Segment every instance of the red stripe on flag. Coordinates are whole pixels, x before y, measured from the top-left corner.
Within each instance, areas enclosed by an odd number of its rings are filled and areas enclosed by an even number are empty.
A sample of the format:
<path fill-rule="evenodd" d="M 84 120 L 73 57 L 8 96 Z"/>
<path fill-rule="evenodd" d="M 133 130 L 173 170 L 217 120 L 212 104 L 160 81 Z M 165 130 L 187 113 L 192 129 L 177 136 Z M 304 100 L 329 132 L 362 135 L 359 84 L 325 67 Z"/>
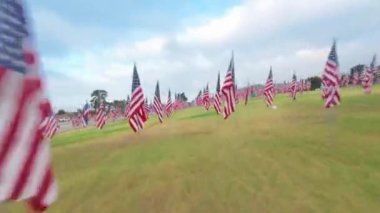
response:
<path fill-rule="evenodd" d="M 53 185 L 53 174 L 51 169 L 51 166 L 49 165 L 48 169 L 47 169 L 42 182 L 39 188 L 39 190 L 36 196 L 35 196 L 29 200 L 29 203 L 32 208 L 37 211 L 43 211 L 47 208 L 46 204 L 43 203 L 43 201 L 46 196 L 50 186 L 51 188 Z"/>
<path fill-rule="evenodd" d="M 2 173 L 5 160 L 8 154 L 15 137 L 16 137 L 18 128 L 22 128 L 19 126 L 22 126 L 20 121 L 22 113 L 27 106 L 28 108 L 28 104 L 26 102 L 30 96 L 41 88 L 41 82 L 38 80 L 26 80 L 25 78 L 23 85 L 22 95 L 17 105 L 21 106 L 18 110 L 14 118 L 11 122 L 9 126 L 9 130 L 4 139 L 5 142 L 1 148 L 0 153 L 0 173 L 1 171 Z"/>
<path fill-rule="evenodd" d="M 10 198 L 10 199 L 17 200 L 20 194 L 23 190 L 30 177 L 31 169 L 33 167 L 36 157 L 37 152 L 39 147 L 43 141 L 43 133 L 42 129 L 39 129 L 34 137 L 33 143 L 32 143 L 30 149 L 29 147 L 28 157 L 27 157 L 23 166 L 22 172 L 18 175 L 18 181 L 17 181 L 14 189 Z"/>

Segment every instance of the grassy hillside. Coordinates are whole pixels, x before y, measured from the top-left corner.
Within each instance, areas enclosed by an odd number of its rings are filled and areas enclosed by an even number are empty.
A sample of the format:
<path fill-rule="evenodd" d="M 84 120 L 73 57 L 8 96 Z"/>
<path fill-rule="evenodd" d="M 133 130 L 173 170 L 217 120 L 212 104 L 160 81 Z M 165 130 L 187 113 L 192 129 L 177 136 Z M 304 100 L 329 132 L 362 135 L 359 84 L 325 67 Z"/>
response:
<path fill-rule="evenodd" d="M 272 110 L 265 107 L 263 101 L 251 99 L 247 107 L 239 105 L 238 110 L 229 120 L 225 121 L 212 110 L 208 112 L 200 108 L 192 108 L 177 113 L 163 124 L 158 124 L 156 119 L 150 119 L 146 129 L 138 134 L 132 134 L 126 121 L 108 125 L 103 132 L 91 128 L 59 134 L 53 141 L 54 168 L 59 182 L 60 193 L 58 201 L 47 212 L 202 212 L 380 212 L 380 87 L 376 87 L 373 95 L 363 95 L 361 88 L 342 89 L 342 105 L 334 109 L 324 110 L 319 92 L 312 92 L 298 96 L 297 102 L 291 102 L 289 96 L 277 96 L 275 101 L 279 109 Z M 12 203 L 4 207 L 11 212 L 23 212 L 23 205 Z"/>

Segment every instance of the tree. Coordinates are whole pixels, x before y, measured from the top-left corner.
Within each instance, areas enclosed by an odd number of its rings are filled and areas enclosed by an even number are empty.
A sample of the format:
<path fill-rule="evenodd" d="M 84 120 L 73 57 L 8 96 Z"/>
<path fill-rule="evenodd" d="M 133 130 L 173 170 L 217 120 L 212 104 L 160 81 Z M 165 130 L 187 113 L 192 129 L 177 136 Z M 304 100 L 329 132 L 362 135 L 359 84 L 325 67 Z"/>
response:
<path fill-rule="evenodd" d="M 365 69 L 365 65 L 359 64 L 355 66 L 350 69 L 350 73 L 352 77 L 354 73 L 357 72 L 359 75 L 359 77 L 364 70 Z"/>
<path fill-rule="evenodd" d="M 306 80 L 309 80 L 311 83 L 311 90 L 319 89 L 320 88 L 322 83 L 322 79 L 318 76 L 313 76 L 315 77 L 310 77 Z"/>
<path fill-rule="evenodd" d="M 61 109 L 59 109 L 57 113 L 58 115 L 62 115 L 66 114 L 65 110 Z"/>
<path fill-rule="evenodd" d="M 96 109 L 98 108 L 101 102 L 101 101 L 105 101 L 106 97 L 107 99 L 108 93 L 108 92 L 104 90 L 100 89 L 96 90 L 94 90 L 91 94 L 91 101 L 90 101 L 93 107 Z"/>
<path fill-rule="evenodd" d="M 187 102 L 188 98 L 186 96 L 184 92 L 180 93 L 178 93 L 178 99 L 176 100 L 180 100 L 186 102 Z"/>
<path fill-rule="evenodd" d="M 125 109 L 127 101 L 126 103 L 126 100 L 114 100 L 112 104 L 115 108 L 122 109 L 122 110 Z"/>

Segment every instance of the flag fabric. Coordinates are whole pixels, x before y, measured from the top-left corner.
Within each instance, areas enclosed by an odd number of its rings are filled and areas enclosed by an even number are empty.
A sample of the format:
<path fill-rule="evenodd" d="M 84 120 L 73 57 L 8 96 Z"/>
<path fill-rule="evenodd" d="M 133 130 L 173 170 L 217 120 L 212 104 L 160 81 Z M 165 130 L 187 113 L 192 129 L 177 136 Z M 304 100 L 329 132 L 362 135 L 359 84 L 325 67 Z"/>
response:
<path fill-rule="evenodd" d="M 56 200 L 58 192 L 56 182 L 53 175 L 50 157 L 50 139 L 44 136 L 52 110 L 48 100 L 44 96 L 43 82 L 39 70 L 38 62 L 39 58 L 33 46 L 32 32 L 30 31 L 23 1 L 17 0 L 0 0 L 0 122 L 0 203 L 11 200 L 27 200 L 33 209 L 41 211 L 45 209 Z"/>
<path fill-rule="evenodd" d="M 186 102 L 179 99 L 176 99 L 173 104 L 173 109 L 175 110 L 179 110 L 183 109 L 187 106 Z"/>
<path fill-rule="evenodd" d="M 221 114 L 222 112 L 222 102 L 220 96 L 220 72 L 218 72 L 218 78 L 216 82 L 216 92 L 214 96 L 213 101 L 214 108 L 216 112 L 216 114 Z"/>
<path fill-rule="evenodd" d="M 340 84 L 339 80 L 340 80 L 339 66 L 337 54 L 336 49 L 336 42 L 334 41 L 326 63 L 325 69 L 322 76 L 323 90 L 325 105 L 326 108 L 330 108 L 340 104 L 340 94 L 339 90 L 340 88 Z"/>
<path fill-rule="evenodd" d="M 78 127 L 82 125 L 83 125 L 82 119 L 82 115 L 80 114 L 71 118 L 72 126 L 74 127 Z"/>
<path fill-rule="evenodd" d="M 144 110 L 147 117 L 148 119 L 150 112 L 150 107 L 148 101 L 148 100 L 146 97 L 144 104 Z"/>
<path fill-rule="evenodd" d="M 91 107 L 89 103 L 87 102 L 84 106 L 82 112 L 82 123 L 85 128 L 88 124 L 91 110 Z"/>
<path fill-rule="evenodd" d="M 219 94 L 218 92 L 214 95 L 213 102 L 214 108 L 217 114 L 221 114 L 222 113 L 221 106 L 221 99 Z"/>
<path fill-rule="evenodd" d="M 162 105 L 160 97 L 159 82 L 157 82 L 156 86 L 154 99 L 153 103 L 153 107 L 157 115 L 160 122 L 161 124 L 163 121 L 163 112 Z"/>
<path fill-rule="evenodd" d="M 293 74 L 291 87 L 290 91 L 291 89 L 291 96 L 293 101 L 297 100 L 296 99 L 297 89 L 297 78 L 295 74 Z"/>
<path fill-rule="evenodd" d="M 103 100 L 100 105 L 98 110 L 97 111 L 96 117 L 97 127 L 99 129 L 103 129 L 103 127 L 104 127 L 106 123 L 107 117 L 105 109 L 105 106 Z"/>
<path fill-rule="evenodd" d="M 53 137 L 56 133 L 59 128 L 59 125 L 57 120 L 55 116 L 56 115 L 52 115 L 52 117 L 51 115 L 47 121 L 46 127 L 44 132 L 44 136 L 48 138 L 52 139 Z"/>
<path fill-rule="evenodd" d="M 144 123 L 147 119 L 147 117 L 144 108 L 144 96 L 143 91 L 141 87 L 140 80 L 137 71 L 136 65 L 134 65 L 133 73 L 132 86 L 132 93 L 131 98 L 126 111 L 127 111 L 127 115 L 126 116 L 129 122 L 130 126 L 134 132 L 138 132 L 138 131 L 143 129 L 144 127 Z"/>
<path fill-rule="evenodd" d="M 218 71 L 218 75 L 216 88 L 216 92 L 213 99 L 213 105 L 215 110 L 217 114 L 221 114 L 222 113 L 221 106 L 220 88 L 220 74 Z"/>
<path fill-rule="evenodd" d="M 208 109 L 209 111 L 210 103 L 210 99 L 209 92 L 208 83 L 206 87 L 204 90 L 202 100 L 203 105 L 207 111 Z"/>
<path fill-rule="evenodd" d="M 235 85 L 233 80 L 234 64 L 234 58 L 232 57 L 231 59 L 229 68 L 226 74 L 224 82 L 221 89 L 221 93 L 223 94 L 225 101 L 224 107 L 223 114 L 224 119 L 227 119 L 235 110 Z"/>
<path fill-rule="evenodd" d="M 348 75 L 342 75 L 340 83 L 341 88 L 342 87 L 347 87 L 349 83 L 349 79 Z"/>
<path fill-rule="evenodd" d="M 359 77 L 359 73 L 358 72 L 354 72 L 352 78 L 352 83 L 353 85 L 357 85 L 360 81 Z"/>
<path fill-rule="evenodd" d="M 265 102 L 266 102 L 267 107 L 271 106 L 273 105 L 274 95 L 273 74 L 272 76 L 272 66 L 270 69 L 269 75 L 266 82 L 264 89 Z"/>
<path fill-rule="evenodd" d="M 170 117 L 173 111 L 173 104 L 171 100 L 171 92 L 169 88 L 168 97 L 167 103 L 165 107 L 166 116 L 169 117 Z"/>
<path fill-rule="evenodd" d="M 372 91 L 372 87 L 375 75 L 376 67 L 375 68 L 376 59 L 376 55 L 374 55 L 371 63 L 369 67 L 368 66 L 364 74 L 362 81 L 362 83 L 365 94 L 370 94 Z"/>
<path fill-rule="evenodd" d="M 110 114 L 109 119 L 113 120 L 111 121 L 114 122 L 120 117 L 120 108 L 114 107 L 116 106 L 111 106 L 110 110 Z"/>

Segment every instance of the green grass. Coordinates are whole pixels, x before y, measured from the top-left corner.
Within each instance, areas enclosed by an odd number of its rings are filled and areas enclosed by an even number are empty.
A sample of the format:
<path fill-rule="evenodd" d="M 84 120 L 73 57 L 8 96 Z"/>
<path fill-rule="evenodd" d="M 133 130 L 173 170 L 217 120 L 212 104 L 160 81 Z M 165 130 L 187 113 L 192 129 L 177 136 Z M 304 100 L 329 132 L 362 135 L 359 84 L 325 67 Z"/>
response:
<path fill-rule="evenodd" d="M 299 96 L 297 102 L 293 103 L 288 96 L 277 96 L 275 101 L 278 106 L 278 110 L 272 110 L 265 107 L 263 101 L 251 99 L 247 107 L 240 106 L 230 119 L 225 121 L 211 110 L 207 112 L 200 108 L 192 108 L 176 113 L 174 117 L 160 125 L 155 118 L 151 119 L 146 128 L 138 134 L 133 134 L 125 121 L 109 125 L 102 132 L 92 128 L 64 133 L 56 137 L 53 142 L 54 167 L 59 183 L 60 192 L 58 201 L 47 212 L 198 212 L 374 212 L 380 212 L 380 87 L 376 87 L 373 95 L 363 95 L 360 88 L 342 89 L 342 105 L 330 110 L 324 109 L 319 92 L 311 92 Z M 23 204 L 14 203 L 4 206 L 11 212 L 24 212 Z"/>

